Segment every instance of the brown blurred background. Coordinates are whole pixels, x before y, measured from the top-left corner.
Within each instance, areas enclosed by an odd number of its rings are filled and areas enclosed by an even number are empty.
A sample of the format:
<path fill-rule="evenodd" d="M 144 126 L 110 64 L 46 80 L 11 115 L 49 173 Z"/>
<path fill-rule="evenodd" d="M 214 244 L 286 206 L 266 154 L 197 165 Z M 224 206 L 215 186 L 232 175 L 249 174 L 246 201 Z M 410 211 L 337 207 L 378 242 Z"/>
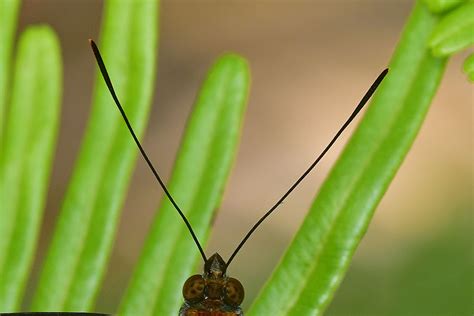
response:
<path fill-rule="evenodd" d="M 163 1 L 161 8 L 161 30 L 155 98 L 144 144 L 163 175 L 168 178 L 184 126 L 200 83 L 215 58 L 224 52 L 234 51 L 248 58 L 252 73 L 252 86 L 239 152 L 208 247 L 208 253 L 218 251 L 226 258 L 254 222 L 292 183 L 325 145 L 379 72 L 387 65 L 412 6 L 412 1 L 392 0 L 248 1 Z M 348 274 L 327 313 L 331 315 L 462 315 L 472 313 L 473 247 L 472 240 L 473 182 L 472 147 L 473 91 L 460 69 L 465 53 L 452 58 L 424 125 L 411 151 L 377 210 L 367 233 L 356 254 Z M 34 272 L 36 276 L 54 226 L 88 117 L 95 64 L 86 39 L 98 38 L 102 9 L 101 1 L 26 0 L 22 5 L 19 32 L 32 23 L 48 23 L 55 29 L 61 40 L 65 76 L 61 127 L 38 256 Z M 277 263 L 307 211 L 314 196 L 351 132 L 353 126 L 317 169 L 248 242 L 234 262 L 230 272 L 241 280 L 248 292 L 244 307 L 248 306 Z M 161 194 L 156 182 L 142 160 L 138 158 L 107 276 L 97 304 L 98 311 L 113 312 L 125 288 Z"/>

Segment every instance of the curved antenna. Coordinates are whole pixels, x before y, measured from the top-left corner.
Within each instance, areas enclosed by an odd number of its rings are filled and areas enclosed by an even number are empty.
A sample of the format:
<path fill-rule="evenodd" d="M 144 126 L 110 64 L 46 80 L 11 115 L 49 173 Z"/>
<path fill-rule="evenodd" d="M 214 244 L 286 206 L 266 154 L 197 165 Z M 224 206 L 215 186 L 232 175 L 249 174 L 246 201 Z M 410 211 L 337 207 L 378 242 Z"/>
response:
<path fill-rule="evenodd" d="M 122 116 L 131 134 L 143 157 L 166 195 L 171 203 L 177 211 L 185 223 L 188 229 L 191 234 L 193 239 L 199 250 L 205 263 L 207 259 L 202 247 L 189 222 L 184 214 L 180 209 L 177 204 L 172 197 L 158 173 L 151 162 L 142 146 L 139 141 L 127 117 L 123 108 L 120 103 L 116 94 L 102 58 L 97 46 L 93 40 L 89 39 L 90 44 L 98 64 L 99 68 L 110 93 Z"/>
<path fill-rule="evenodd" d="M 342 126 L 338 131 L 333 138 L 317 158 L 278 201 L 262 216 L 244 237 L 230 257 L 225 266 L 229 266 L 232 261 L 236 255 L 245 243 L 253 233 L 268 216 L 275 210 L 314 168 L 324 156 L 339 137 L 346 128 L 357 115 L 367 102 L 373 94 L 388 72 L 388 69 L 385 69 L 377 78 L 368 90 L 359 103 L 353 112 Z"/>

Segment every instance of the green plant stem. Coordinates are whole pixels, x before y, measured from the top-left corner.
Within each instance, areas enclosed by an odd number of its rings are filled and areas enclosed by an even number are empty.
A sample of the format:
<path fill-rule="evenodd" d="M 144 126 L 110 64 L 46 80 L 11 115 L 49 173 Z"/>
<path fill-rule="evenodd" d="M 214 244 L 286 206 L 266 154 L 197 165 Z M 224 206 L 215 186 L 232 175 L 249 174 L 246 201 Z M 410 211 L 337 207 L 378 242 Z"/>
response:
<path fill-rule="evenodd" d="M 466 48 L 474 44 L 474 2 L 467 2 L 444 15 L 432 33 L 430 43 L 429 42 L 433 55 L 437 57 L 444 57 L 449 56 Z"/>
<path fill-rule="evenodd" d="M 0 194 L 2 198 L 0 213 L 3 223 L 10 226 L 8 235 L 2 230 L 2 238 L 9 246 L 1 251 L 0 278 L 0 311 L 17 311 L 32 262 L 43 212 L 57 135 L 62 84 L 62 65 L 58 40 L 52 30 L 45 26 L 35 26 L 27 29 L 21 36 L 15 68 L 11 106 L 9 110 L 4 143 L 2 147 L 0 162 Z"/>
<path fill-rule="evenodd" d="M 442 13 L 446 12 L 457 6 L 470 0 L 423 0 L 422 2 L 426 5 L 431 12 L 439 14 Z"/>
<path fill-rule="evenodd" d="M 374 211 L 410 148 L 421 126 L 444 70 L 446 60 L 442 58 L 434 58 L 428 50 L 429 37 L 438 20 L 423 4 L 417 3 L 409 19 L 389 66 L 390 72 L 380 87 L 360 124 L 324 183 L 309 213 L 279 265 L 246 315 L 321 315 L 330 302 L 346 271 L 355 250 L 366 231 Z"/>
<path fill-rule="evenodd" d="M 121 208 L 137 153 L 136 148 L 102 79 L 98 77 L 96 84 L 92 112 L 80 152 L 55 230 L 52 242 L 48 251 L 33 300 L 32 309 L 38 311 L 56 310 L 69 311 L 85 311 L 91 309 L 106 269 L 106 265 L 111 251 Z M 157 38 L 158 1 L 109 0 L 105 2 L 104 22 L 100 45 L 103 55 L 118 94 L 134 128 L 138 135 L 142 134 L 145 127 L 151 101 L 155 74 Z M 95 66 L 92 51 L 90 61 Z M 88 45 L 85 38 L 84 45 Z"/>
<path fill-rule="evenodd" d="M 8 95 L 7 91 L 9 82 L 9 77 L 11 65 L 11 58 L 13 42 L 13 38 L 16 28 L 16 22 L 18 13 L 19 1 L 14 0 L 0 1 L 0 43 L 2 43 L 0 46 L 0 97 L 0 156 L 2 156 L 5 149 L 5 141 L 3 133 L 5 128 L 4 119 Z M 0 209 L 2 219 L 0 222 L 0 272 L 4 261 L 6 258 L 5 254 L 9 245 L 10 238 L 14 223 L 13 212 L 7 212 L 5 206 Z M 7 203 L 7 196 L 4 192 L 0 192 L 1 201 Z"/>
<path fill-rule="evenodd" d="M 0 149 L 3 145 L 4 119 L 8 95 L 8 79 L 10 74 L 12 50 L 17 23 L 18 16 L 18 12 L 20 4 L 20 0 L 2 0 L 0 3 L 0 67 L 0 75 Z M 2 230 L 2 224 L 0 224 L 0 233 Z M 3 249 L 0 245 L 0 255 Z"/>
<path fill-rule="evenodd" d="M 474 82 L 474 54 L 471 54 L 465 61 L 463 65 L 463 69 L 466 74 L 467 74 L 470 81 L 473 82 Z"/>
<path fill-rule="evenodd" d="M 235 55 L 225 55 L 219 59 L 210 71 L 201 89 L 192 114 L 188 122 L 169 184 L 169 190 L 181 208 L 186 214 L 201 243 L 207 239 L 212 219 L 223 195 L 224 187 L 236 150 L 246 103 L 249 84 L 249 73 L 246 61 Z M 175 315 L 182 303 L 181 290 L 184 282 L 195 266 L 199 253 L 189 233 L 176 212 L 165 196 L 155 218 L 131 282 L 119 311 L 119 315 Z"/>

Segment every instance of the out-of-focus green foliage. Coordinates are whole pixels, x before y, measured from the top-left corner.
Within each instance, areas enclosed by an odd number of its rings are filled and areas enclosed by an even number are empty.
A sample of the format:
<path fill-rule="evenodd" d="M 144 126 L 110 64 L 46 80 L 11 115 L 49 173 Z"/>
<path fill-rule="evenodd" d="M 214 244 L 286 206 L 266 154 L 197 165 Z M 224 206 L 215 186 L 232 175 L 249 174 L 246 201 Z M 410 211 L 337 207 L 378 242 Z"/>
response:
<path fill-rule="evenodd" d="M 456 213 L 455 219 L 443 226 L 428 239 L 419 240 L 417 244 L 409 244 L 398 250 L 404 254 L 388 257 L 385 265 L 377 264 L 378 268 L 372 268 L 373 264 L 364 260 L 359 260 L 359 264 L 351 267 L 333 302 L 330 306 L 326 314 L 330 316 L 353 315 L 385 315 L 389 316 L 408 315 L 470 315 L 473 309 L 471 279 L 467 276 L 471 275 L 474 262 L 474 254 L 472 250 L 471 238 L 473 227 L 471 219 L 472 201 L 457 208 L 449 209 L 445 212 Z"/>
<path fill-rule="evenodd" d="M 448 57 L 474 45 L 474 1 L 470 0 L 457 1 L 445 0 L 425 0 L 431 4 L 430 8 L 435 12 L 447 12 L 441 16 L 441 20 L 433 31 L 429 44 L 434 56 L 443 57 Z M 473 65 L 474 63 L 472 55 L 465 61 L 463 68 L 468 76 L 469 80 L 474 82 Z M 446 7 L 437 11 L 438 5 Z M 447 9 L 453 9 L 450 11 Z"/>
<path fill-rule="evenodd" d="M 14 311 L 18 309 L 20 301 L 27 279 L 34 255 L 46 197 L 59 123 L 59 114 L 62 85 L 62 64 L 58 39 L 48 26 L 35 26 L 27 29 L 22 35 L 20 39 L 13 79 L 11 99 L 7 114 L 7 123 L 0 153 L 0 194 L 2 198 L 0 216 L 2 223 L 0 233 L 3 247 L 0 251 L 0 311 Z"/>
<path fill-rule="evenodd" d="M 428 40 L 438 20 L 423 4 L 418 3 L 412 12 L 389 66 L 390 72 L 376 93 L 363 119 L 323 185 L 310 211 L 279 265 L 250 310 L 248 315 L 321 315 L 330 302 L 348 267 L 352 256 L 366 230 L 375 209 L 411 146 L 423 122 L 444 70 L 445 59 L 433 57 L 428 49 Z"/>
<path fill-rule="evenodd" d="M 13 44 L 13 40 L 16 29 L 16 24 L 18 16 L 18 11 L 20 4 L 20 0 L 2 0 L 0 3 L 0 67 L 0 75 L 0 140 L 2 140 L 2 135 L 4 128 L 4 118 L 7 101 L 9 86 L 8 78 L 10 74 L 11 64 L 11 56 Z"/>
<path fill-rule="evenodd" d="M 443 13 L 459 5 L 468 1 L 470 0 L 423 0 L 423 2 L 428 8 L 428 9 L 434 13 Z"/>
<path fill-rule="evenodd" d="M 465 61 L 463 67 L 463 69 L 468 76 L 471 82 L 474 82 L 474 54 L 471 54 Z"/>
<path fill-rule="evenodd" d="M 32 308 L 36 311 L 58 310 L 65 311 L 86 311 L 91 309 L 107 266 L 109 255 L 111 251 L 122 204 L 124 200 L 137 153 L 137 149 L 130 136 L 101 77 L 96 82 L 92 111 L 81 149 L 46 258 L 43 267 L 33 301 Z M 100 44 L 104 58 L 129 118 L 138 135 L 143 134 L 146 124 L 150 106 L 156 69 L 155 64 L 157 52 L 158 1 L 108 0 L 105 4 L 104 21 Z M 91 64 L 95 61 L 91 51 Z"/>
<path fill-rule="evenodd" d="M 187 126 L 170 181 L 169 190 L 186 214 L 201 243 L 207 239 L 212 219 L 221 200 L 225 185 L 236 151 L 245 109 L 250 77 L 246 61 L 237 55 L 225 55 L 219 59 L 211 69 L 202 87 Z M 184 282 L 191 274 L 200 255 L 185 226 L 166 197 L 165 197 L 155 219 L 127 293 L 119 311 L 119 315 L 171 315 L 177 313 L 182 302 L 181 290 Z"/>
<path fill-rule="evenodd" d="M 460 51 L 474 44 L 474 2 L 468 2 L 463 5 L 458 7 L 444 16 L 433 31 L 429 45 L 432 50 L 433 55 L 439 57 L 444 57 Z"/>
<path fill-rule="evenodd" d="M 447 57 L 472 43 L 472 2 L 455 0 L 420 0 L 415 6 L 390 64 L 390 73 L 374 98 L 358 128 L 323 186 L 308 215 L 281 263 L 249 311 L 248 315 L 319 315 L 327 307 L 347 270 L 352 256 L 366 230 L 375 209 L 415 138 L 438 86 Z M 96 85 L 92 112 L 82 147 L 40 277 L 32 308 L 37 311 L 54 310 L 58 311 L 91 310 L 107 265 L 119 218 L 137 151 L 100 77 Z M 4 144 L 28 144 L 26 149 L 14 148 L 19 155 L 27 158 L 8 183 L 19 183 L 18 187 L 7 194 L 3 183 L 0 229 L 0 257 L 0 272 L 6 285 L 13 284 L 14 292 L 1 294 L 12 287 L 0 288 L 0 310 L 16 309 L 28 272 L 35 244 L 54 147 L 60 76 L 59 50 L 52 34 L 39 36 L 47 38 L 53 61 L 45 61 L 53 71 L 47 76 L 33 69 L 45 67 L 42 60 L 19 62 L 17 74 L 24 91 L 36 91 L 20 97 L 38 99 L 38 107 L 48 107 L 38 118 L 48 117 L 50 124 L 31 123 L 38 135 L 46 135 L 45 139 L 37 142 L 35 136 L 18 142 L 28 130 L 17 132 L 24 122 L 16 122 L 16 115 L 10 115 L 7 124 L 2 123 L 8 83 L 9 63 L 18 5 L 18 1 L 4 0 L 0 6 L 0 65 L 6 69 L 0 76 L 0 123 L 7 126 L 8 140 L 2 142 L 2 158 Z M 249 77 L 246 61 L 234 55 L 228 55 L 221 58 L 212 69 L 200 93 L 178 156 L 169 190 L 187 213 L 201 241 L 207 237 L 213 212 L 220 202 L 224 186 L 235 152 L 248 89 Z M 146 125 L 155 74 L 159 1 L 107 0 L 100 47 L 117 92 L 137 134 L 142 135 Z M 119 313 L 130 315 L 175 315 L 181 300 L 180 286 L 196 262 L 198 253 L 178 216 L 165 198 L 157 215 Z M 399 271 L 401 284 L 414 279 L 413 275 L 426 272 L 430 283 L 425 286 L 435 286 L 438 275 L 419 269 Z M 394 313 L 404 314 L 416 299 L 411 296 L 393 293 L 396 302 L 405 306 L 393 306 Z M 11 158 L 0 160 L 0 180 L 14 165 Z M 463 69 L 473 78 L 474 61 L 471 55 Z M 27 174 L 34 168 L 43 168 L 45 172 L 34 177 Z M 27 53 L 43 55 L 42 46 Z M 16 196 L 32 205 L 17 202 Z M 46 106 L 45 97 L 49 92 L 50 102 Z M 418 295 L 424 303 L 429 296 Z M 52 88 L 35 89 L 42 84 Z M 423 253 L 423 259 L 435 255 Z M 10 212 L 18 206 L 20 213 Z M 21 114 L 32 114 L 22 108 Z M 424 285 L 414 289 L 424 291 Z M 431 264 L 421 260 L 422 266 Z"/>

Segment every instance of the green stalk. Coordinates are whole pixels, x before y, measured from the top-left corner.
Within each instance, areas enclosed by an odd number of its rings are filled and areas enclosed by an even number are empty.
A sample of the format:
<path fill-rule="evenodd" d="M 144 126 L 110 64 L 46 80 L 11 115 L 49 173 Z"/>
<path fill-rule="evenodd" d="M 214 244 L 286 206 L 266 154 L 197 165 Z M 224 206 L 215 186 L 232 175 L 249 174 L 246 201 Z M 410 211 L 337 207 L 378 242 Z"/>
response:
<path fill-rule="evenodd" d="M 62 208 L 40 277 L 38 287 L 33 299 L 32 309 L 38 311 L 58 310 L 69 311 L 82 311 L 91 309 L 106 269 L 116 230 L 121 207 L 123 203 L 137 151 L 104 83 L 102 78 L 97 78 L 91 115 L 81 149 Z M 104 22 L 100 45 L 103 55 L 118 94 L 134 128 L 138 135 L 142 135 L 146 124 L 152 95 L 156 64 L 158 1 L 108 0 L 105 5 Z M 95 65 L 95 61 L 91 52 L 90 63 Z M 87 45 L 86 38 L 83 45 Z"/>
<path fill-rule="evenodd" d="M 4 123 L 4 119 L 8 94 L 8 79 L 10 74 L 12 50 L 17 23 L 18 16 L 18 12 L 20 5 L 20 0 L 2 0 L 0 3 L 0 67 L 0 75 L 0 146 L 3 141 Z M 0 246 L 0 252 L 2 249 Z"/>
<path fill-rule="evenodd" d="M 10 225 L 9 234 L 2 230 L 2 240 L 9 245 L 1 251 L 0 276 L 0 311 L 17 311 L 24 290 L 36 247 L 47 191 L 58 129 L 62 81 L 62 67 L 58 38 L 48 26 L 29 27 L 22 35 L 20 40 L 14 75 L 11 106 L 9 110 L 4 142 L 0 159 L 0 194 L 2 198 L 0 213 L 3 223 Z"/>
<path fill-rule="evenodd" d="M 186 214 L 201 243 L 207 239 L 212 219 L 220 203 L 223 194 L 225 182 L 228 176 L 237 147 L 249 86 L 249 73 L 246 61 L 235 55 L 225 55 L 219 59 L 211 69 L 199 93 L 192 115 L 189 119 L 169 184 L 169 190 L 181 208 Z M 175 315 L 182 303 L 181 291 L 183 283 L 192 271 L 199 256 L 199 252 L 190 235 L 177 213 L 165 196 L 154 221 L 130 284 L 119 311 L 119 315 Z"/>
<path fill-rule="evenodd" d="M 446 59 L 433 57 L 428 49 L 428 42 L 432 31 L 437 24 L 437 17 L 428 11 L 423 4 L 417 3 L 409 19 L 389 67 L 390 72 L 375 95 L 360 124 L 324 183 L 308 215 L 277 268 L 250 309 L 247 315 L 321 315 L 330 302 L 346 271 L 355 250 L 366 231 L 374 211 L 410 148 L 421 126 L 444 71 Z"/>
<path fill-rule="evenodd" d="M 474 54 L 471 54 L 465 61 L 463 65 L 463 69 L 466 74 L 467 74 L 470 81 L 473 82 L 474 82 Z"/>
<path fill-rule="evenodd" d="M 474 44 L 474 1 L 470 1 L 460 6 L 444 15 L 432 33 L 430 42 L 429 44 L 432 50 L 433 55 L 437 57 L 444 57 L 449 56 L 466 48 Z"/>

